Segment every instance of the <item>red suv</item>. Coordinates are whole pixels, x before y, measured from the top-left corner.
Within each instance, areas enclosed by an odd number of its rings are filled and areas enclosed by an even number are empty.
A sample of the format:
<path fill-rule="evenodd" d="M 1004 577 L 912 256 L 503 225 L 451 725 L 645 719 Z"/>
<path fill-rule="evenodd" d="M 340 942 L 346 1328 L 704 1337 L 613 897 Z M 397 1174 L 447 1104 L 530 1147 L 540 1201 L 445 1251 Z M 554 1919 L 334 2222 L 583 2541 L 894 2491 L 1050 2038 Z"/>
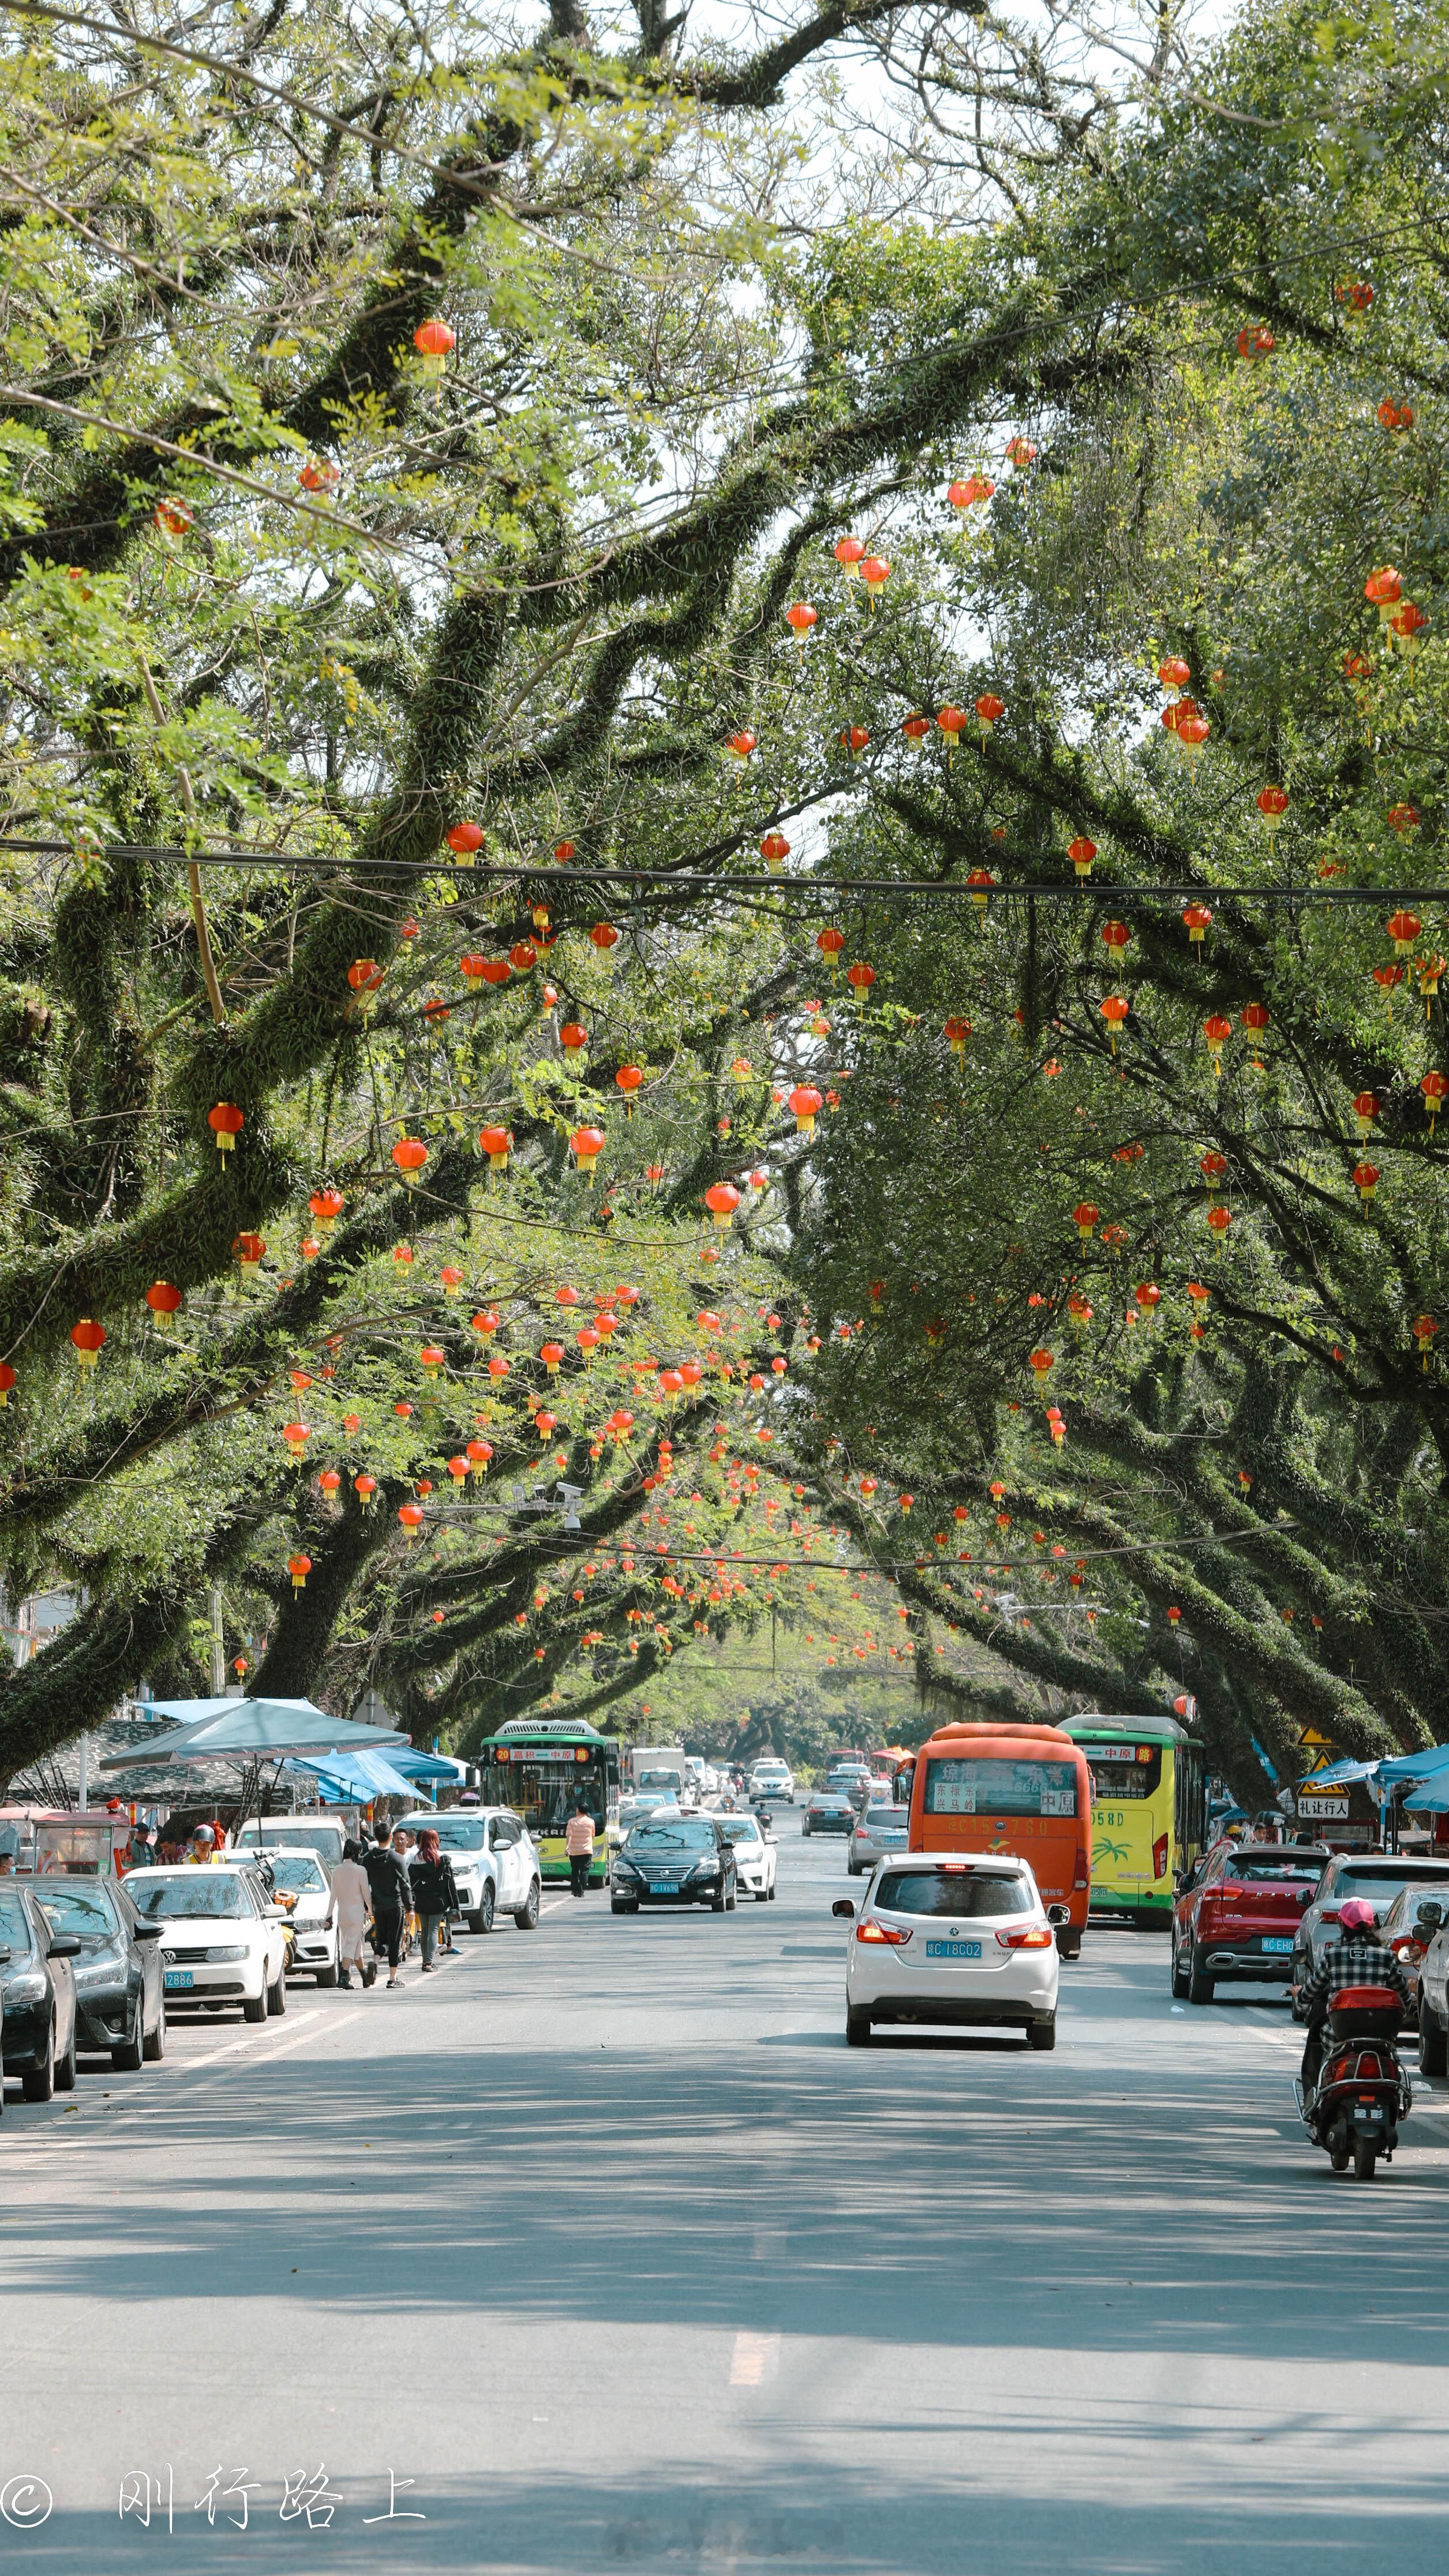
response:
<path fill-rule="evenodd" d="M 1305 1844 L 1217 1844 L 1179 1885 L 1173 1916 L 1171 1981 L 1173 1995 L 1200 2005 L 1210 2003 L 1217 1979 L 1290 1983 L 1297 1929 L 1331 1855 L 1326 1848 Z"/>

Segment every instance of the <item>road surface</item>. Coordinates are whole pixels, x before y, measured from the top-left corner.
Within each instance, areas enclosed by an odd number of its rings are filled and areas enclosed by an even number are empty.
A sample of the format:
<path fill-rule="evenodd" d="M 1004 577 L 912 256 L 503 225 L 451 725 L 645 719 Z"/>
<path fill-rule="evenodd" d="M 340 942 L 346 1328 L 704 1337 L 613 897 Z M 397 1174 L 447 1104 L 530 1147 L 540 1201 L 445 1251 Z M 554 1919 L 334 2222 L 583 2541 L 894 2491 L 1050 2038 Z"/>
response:
<path fill-rule="evenodd" d="M 38 2576 L 109 2576 L 110 2570 L 496 2571 L 939 2576 L 1221 2571 L 1239 2550 L 1261 2571 L 1441 2573 L 1449 2540 L 1449 2095 L 1421 2088 L 1400 2159 L 1369 2187 L 1335 2179 L 1296 2127 L 1287 2010 L 1264 1989 L 1201 2012 L 1170 2004 L 1162 1939 L 1103 1932 L 1065 1974 L 1058 2051 L 1031 2055 L 1017 2038 L 887 2036 L 849 2053 L 842 2042 L 841 1846 L 801 1840 L 782 1814 L 779 1901 L 717 1917 L 611 1919 L 604 1899 L 551 1894 L 539 1932 L 461 1941 L 446 1974 L 352 1997 L 294 1986 L 285 2022 L 175 2027 L 166 2065 L 131 2076 L 83 2072 L 73 2108 L 24 2106 L 12 2086 L 0 2132 L 0 2560 Z"/>

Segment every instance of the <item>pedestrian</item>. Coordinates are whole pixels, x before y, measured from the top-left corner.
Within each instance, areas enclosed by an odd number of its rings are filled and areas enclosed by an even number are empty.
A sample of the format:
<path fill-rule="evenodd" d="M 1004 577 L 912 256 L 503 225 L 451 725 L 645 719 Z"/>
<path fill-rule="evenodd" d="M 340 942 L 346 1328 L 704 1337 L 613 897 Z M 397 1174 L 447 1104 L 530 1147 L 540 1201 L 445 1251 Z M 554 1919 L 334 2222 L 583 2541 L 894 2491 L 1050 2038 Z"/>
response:
<path fill-rule="evenodd" d="M 364 1976 L 364 1983 L 370 1986 L 375 1981 L 377 1955 L 385 1952 L 389 1965 L 388 1988 L 398 1986 L 406 1915 L 410 1904 L 406 1867 L 392 1848 L 390 1826 L 385 1820 L 376 1827 L 374 1846 L 364 1855 L 363 1866 L 371 1890 L 373 1918 L 372 1945 L 375 1956 Z"/>
<path fill-rule="evenodd" d="M 345 1840 L 342 1860 L 333 1870 L 332 1885 L 337 1907 L 339 1985 L 350 1989 L 352 1982 L 351 1970 L 355 1967 L 361 1984 L 370 1985 L 376 1976 L 376 1964 L 363 1961 L 363 1941 L 372 1910 L 372 1896 L 368 1875 L 362 1864 L 362 1848 L 355 1839 Z"/>
<path fill-rule="evenodd" d="M 403 1866 L 409 1889 L 408 1904 L 404 1924 L 403 1956 L 405 1960 L 419 1937 L 418 1915 L 411 1888 L 411 1873 L 416 1851 L 416 1837 L 401 1825 L 393 1830 L 393 1850 Z"/>
<path fill-rule="evenodd" d="M 581 1796 L 575 1812 L 568 1820 L 565 1835 L 565 1849 L 570 1865 L 571 1894 L 580 1899 L 585 1895 L 592 1865 L 595 1840 L 594 1820 Z"/>
<path fill-rule="evenodd" d="M 413 1900 L 420 1924 L 422 1973 L 432 1973 L 438 1933 L 458 1906 L 458 1894 L 449 1857 L 442 1853 L 436 1829 L 424 1828 L 417 1837 L 417 1850 L 409 1871 Z"/>

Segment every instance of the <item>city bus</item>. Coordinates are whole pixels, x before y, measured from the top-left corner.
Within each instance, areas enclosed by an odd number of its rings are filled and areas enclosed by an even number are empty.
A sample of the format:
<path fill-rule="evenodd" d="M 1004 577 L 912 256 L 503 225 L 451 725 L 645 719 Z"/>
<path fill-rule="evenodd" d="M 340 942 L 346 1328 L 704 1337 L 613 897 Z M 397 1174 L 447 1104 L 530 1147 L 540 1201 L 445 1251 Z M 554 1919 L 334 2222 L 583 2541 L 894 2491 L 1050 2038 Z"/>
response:
<path fill-rule="evenodd" d="M 910 1793 L 909 1847 L 913 1850 L 1006 1852 L 1030 1863 L 1044 1904 L 1065 1904 L 1070 1920 L 1059 1929 L 1058 1946 L 1064 1959 L 1078 1957 L 1087 1917 L 1090 1885 L 1091 1795 L 1087 1759 L 1068 1734 L 1051 1726 L 963 1722 L 938 1729 L 916 1755 Z"/>
<path fill-rule="evenodd" d="M 481 1803 L 509 1807 L 524 1820 L 538 1851 L 544 1880 L 568 1880 L 570 1870 L 564 1844 L 565 1826 L 582 1789 L 596 1829 L 591 1885 L 602 1885 L 607 1879 L 610 1848 L 619 1836 L 620 1753 L 618 1739 L 601 1735 L 584 1721 L 518 1719 L 505 1722 L 477 1751 L 482 1771 Z"/>
<path fill-rule="evenodd" d="M 1138 1925 L 1170 1928 L 1176 1876 L 1200 1855 L 1207 1835 L 1207 1780 L 1203 1750 L 1173 1718 L 1088 1713 L 1063 1721 L 1063 1730 L 1085 1753 L 1093 1781 L 1093 1830 L 1091 1864 L 1091 1911 L 1125 1916 Z"/>

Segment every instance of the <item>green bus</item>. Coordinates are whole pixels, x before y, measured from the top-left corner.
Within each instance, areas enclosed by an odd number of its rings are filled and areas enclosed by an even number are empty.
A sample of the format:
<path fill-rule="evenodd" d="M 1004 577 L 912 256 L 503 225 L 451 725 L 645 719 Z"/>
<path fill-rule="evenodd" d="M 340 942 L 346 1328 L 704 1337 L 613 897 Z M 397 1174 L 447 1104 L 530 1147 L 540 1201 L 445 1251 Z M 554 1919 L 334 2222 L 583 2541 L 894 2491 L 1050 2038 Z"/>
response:
<path fill-rule="evenodd" d="M 619 1838 L 620 1755 L 618 1739 L 601 1735 L 584 1721 L 518 1719 L 505 1722 L 479 1749 L 483 1804 L 509 1807 L 523 1819 L 539 1853 L 542 1876 L 546 1880 L 568 1880 L 570 1870 L 564 1843 L 565 1828 L 582 1789 L 595 1826 L 595 1851 L 589 1884 L 602 1885 L 607 1879 L 610 1850 Z"/>
<path fill-rule="evenodd" d="M 1201 1854 L 1207 1830 L 1206 1764 L 1201 1746 L 1170 1718 L 1088 1713 L 1060 1721 L 1061 1728 L 1085 1751 L 1093 1783 L 1090 1913 L 1126 1916 L 1138 1925 L 1167 1927 L 1171 1921 L 1176 1876 Z"/>

